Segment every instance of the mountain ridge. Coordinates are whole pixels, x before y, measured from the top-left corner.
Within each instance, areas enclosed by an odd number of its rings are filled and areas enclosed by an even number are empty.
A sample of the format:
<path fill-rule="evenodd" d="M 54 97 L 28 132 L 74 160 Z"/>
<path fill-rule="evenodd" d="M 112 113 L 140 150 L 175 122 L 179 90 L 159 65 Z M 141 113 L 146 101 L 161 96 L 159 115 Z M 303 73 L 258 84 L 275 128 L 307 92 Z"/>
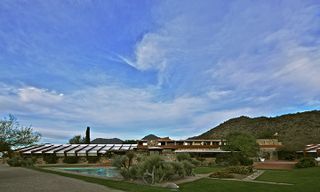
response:
<path fill-rule="evenodd" d="M 235 132 L 241 132 L 251 134 L 258 138 L 276 138 L 284 144 L 286 150 L 301 150 L 305 145 L 313 143 L 320 143 L 320 110 L 315 110 L 311 111 L 300 112 L 291 114 L 286 114 L 274 117 L 259 117 L 251 118 L 246 116 L 242 116 L 235 118 L 230 119 L 224 122 L 202 134 L 191 138 L 192 139 L 218 139 L 225 138 L 228 133 Z"/>

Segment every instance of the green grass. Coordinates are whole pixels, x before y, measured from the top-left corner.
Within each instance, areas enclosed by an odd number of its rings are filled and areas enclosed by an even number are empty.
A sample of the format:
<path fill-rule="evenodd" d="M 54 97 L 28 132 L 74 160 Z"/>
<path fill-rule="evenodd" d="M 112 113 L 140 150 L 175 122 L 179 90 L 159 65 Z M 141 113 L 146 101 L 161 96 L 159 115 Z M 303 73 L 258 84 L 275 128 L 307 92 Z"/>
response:
<path fill-rule="evenodd" d="M 291 183 L 295 185 L 290 186 L 276 185 L 270 184 L 252 183 L 237 181 L 228 181 L 207 179 L 203 179 L 193 182 L 187 183 L 180 185 L 182 192 L 194 192 L 192 191 L 203 192 L 215 191 L 224 192 L 246 192 L 250 191 L 259 192 L 312 192 L 319 191 L 320 187 L 320 167 L 313 168 L 301 169 L 296 169 L 288 171 L 268 170 L 261 176 L 256 180 L 263 181 L 269 181 L 287 183 Z"/>
<path fill-rule="evenodd" d="M 169 189 L 144 185 L 138 184 L 122 181 L 109 180 L 101 178 L 102 179 L 98 178 L 85 176 L 72 174 L 61 172 L 50 170 L 39 168 L 32 168 L 35 170 L 43 172 L 56 174 L 62 176 L 69 177 L 73 178 L 92 183 L 94 183 L 106 186 L 111 188 L 116 189 L 122 190 L 130 192 L 166 192 L 170 191 Z"/>
<path fill-rule="evenodd" d="M 213 166 L 215 167 L 197 167 L 194 169 L 194 173 L 197 174 L 206 174 L 214 172 L 219 170 L 223 168 L 221 167 Z"/>
<path fill-rule="evenodd" d="M 320 167 L 313 167 L 315 168 L 295 169 L 294 169 L 290 171 L 283 171 L 269 170 L 267 171 L 256 180 L 265 181 L 286 182 L 295 184 L 293 188 L 294 188 L 295 191 L 301 191 L 305 192 L 314 191 L 318 191 L 320 188 Z"/>
<path fill-rule="evenodd" d="M 228 181 L 209 179 L 200 179 L 200 180 L 193 182 L 180 185 L 181 191 L 182 192 L 236 192 L 251 192 L 249 191 L 258 192 L 279 192 L 290 191 L 290 190 L 289 186 L 282 186 L 266 184 L 254 183 L 245 182 L 237 181 Z"/>

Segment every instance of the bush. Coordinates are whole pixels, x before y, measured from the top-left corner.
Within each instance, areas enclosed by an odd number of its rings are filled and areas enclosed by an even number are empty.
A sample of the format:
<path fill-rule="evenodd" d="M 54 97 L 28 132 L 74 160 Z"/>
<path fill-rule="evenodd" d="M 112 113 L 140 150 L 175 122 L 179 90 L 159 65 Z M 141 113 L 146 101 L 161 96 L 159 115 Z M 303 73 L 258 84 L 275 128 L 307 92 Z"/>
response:
<path fill-rule="evenodd" d="M 225 170 L 221 170 L 223 171 L 218 171 L 211 174 L 209 177 L 216 178 L 233 178 L 233 175 L 227 171 Z"/>
<path fill-rule="evenodd" d="M 182 161 L 185 173 L 187 176 L 192 176 L 193 174 L 193 168 L 195 167 L 194 164 L 193 164 L 190 162 L 186 160 Z"/>
<path fill-rule="evenodd" d="M 90 163 L 97 163 L 98 162 L 100 158 L 97 156 L 87 156 L 87 158 L 86 158 L 89 164 Z"/>
<path fill-rule="evenodd" d="M 206 161 L 206 158 L 201 157 L 197 157 L 196 160 L 198 160 L 200 162 L 201 166 L 206 166 L 207 165 L 205 161 Z"/>
<path fill-rule="evenodd" d="M 176 156 L 177 160 L 180 161 L 186 160 L 191 161 L 191 157 L 189 153 L 178 153 Z"/>
<path fill-rule="evenodd" d="M 8 164 L 13 167 L 20 167 L 21 165 L 21 158 L 19 157 L 15 157 L 11 158 L 8 160 L 7 161 Z"/>
<path fill-rule="evenodd" d="M 299 160 L 299 162 L 294 166 L 297 168 L 303 168 L 314 167 L 316 166 L 316 162 L 315 162 L 314 158 L 310 157 L 306 157 Z"/>
<path fill-rule="evenodd" d="M 287 160 L 291 161 L 296 159 L 296 152 L 294 151 L 289 151 L 281 150 L 283 151 L 279 151 L 278 154 L 280 160 Z"/>
<path fill-rule="evenodd" d="M 34 162 L 31 158 L 30 158 L 14 157 L 12 158 L 10 158 L 7 162 L 10 166 L 17 167 L 21 167 L 19 166 L 25 167 L 29 167 L 33 166 Z"/>
<path fill-rule="evenodd" d="M 180 162 L 171 162 L 172 167 L 174 172 L 180 176 L 180 177 L 184 177 L 186 174 L 184 167 L 184 165 Z"/>
<path fill-rule="evenodd" d="M 201 165 L 201 162 L 198 160 L 194 159 L 190 159 L 190 161 L 189 162 L 193 164 L 195 167 L 196 165 L 196 167 Z"/>
<path fill-rule="evenodd" d="M 141 156 L 137 156 L 135 160 L 133 161 L 134 156 L 130 155 L 124 155 L 120 156 L 116 156 L 112 161 L 112 165 L 116 167 L 120 170 L 120 174 L 126 179 L 142 179 L 145 183 L 150 184 L 160 183 L 164 181 L 168 181 L 174 177 L 183 177 L 187 175 L 193 175 L 193 169 L 197 161 L 198 160 L 193 160 L 186 155 L 179 156 L 183 158 L 178 158 L 182 161 L 171 161 L 169 162 L 164 160 L 161 156 L 157 155 L 144 156 L 143 159 Z M 136 165 L 131 163 L 136 161 Z"/>
<path fill-rule="evenodd" d="M 180 162 L 184 161 L 188 161 L 194 165 L 194 166 L 198 166 L 202 164 L 201 163 L 200 161 L 196 159 L 192 159 L 189 153 L 180 153 L 176 155 L 177 160 Z"/>
<path fill-rule="evenodd" d="M 146 157 L 144 161 L 142 161 L 138 168 L 139 169 L 138 173 L 141 177 L 145 183 L 151 184 L 160 183 L 163 181 L 169 180 L 174 174 L 173 166 L 169 162 L 165 162 L 160 156 L 156 155 L 151 155 L 153 156 Z"/>
<path fill-rule="evenodd" d="M 237 153 L 227 153 L 219 154 L 216 159 L 216 164 L 223 166 L 233 166 L 242 165 L 246 166 L 251 165 L 253 164 L 253 160 L 250 159 L 241 153 L 239 152 L 235 152 Z"/>
<path fill-rule="evenodd" d="M 58 157 L 56 155 L 52 154 L 53 155 L 47 155 L 43 156 L 43 160 L 48 164 L 56 164 L 58 160 Z"/>
<path fill-rule="evenodd" d="M 251 173 L 253 173 L 253 167 L 251 166 L 230 166 L 232 167 L 228 167 L 227 170 L 230 173 L 240 174 L 243 175 L 247 175 Z"/>
<path fill-rule="evenodd" d="M 208 162 L 208 166 L 211 167 L 212 167 L 216 166 L 216 162 L 213 160 L 212 160 Z"/>
<path fill-rule="evenodd" d="M 248 158 L 249 157 L 241 156 L 239 158 L 240 165 L 247 166 L 252 165 L 253 164 L 253 160 Z"/>
<path fill-rule="evenodd" d="M 123 168 L 127 168 L 127 164 L 128 158 L 129 157 L 118 155 L 117 156 L 116 155 L 112 161 L 112 166 L 117 167 L 119 169 Z"/>
<path fill-rule="evenodd" d="M 64 158 L 63 161 L 65 163 L 69 164 L 73 164 L 78 163 L 79 158 L 76 156 L 69 156 L 68 158 L 68 156 Z"/>
<path fill-rule="evenodd" d="M 23 159 L 21 162 L 21 166 L 24 167 L 32 167 L 34 164 L 34 160 L 31 158 L 25 158 L 27 159 Z"/>
<path fill-rule="evenodd" d="M 238 159 L 234 158 L 236 157 L 230 153 L 220 153 L 222 154 L 218 154 L 215 161 L 216 163 L 217 164 L 223 166 L 238 165 L 239 163 Z"/>

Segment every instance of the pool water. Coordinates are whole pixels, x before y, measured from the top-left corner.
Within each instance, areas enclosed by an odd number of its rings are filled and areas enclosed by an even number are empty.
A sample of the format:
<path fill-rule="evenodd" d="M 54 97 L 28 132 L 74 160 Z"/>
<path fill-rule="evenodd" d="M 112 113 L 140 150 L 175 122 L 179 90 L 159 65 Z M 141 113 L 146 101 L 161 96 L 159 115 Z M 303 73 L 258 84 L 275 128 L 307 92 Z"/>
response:
<path fill-rule="evenodd" d="M 95 176 L 99 176 L 111 178 L 119 177 L 121 176 L 119 172 L 116 168 L 110 167 L 96 167 L 92 168 L 58 168 L 66 171 L 68 171 L 83 174 L 91 175 Z"/>

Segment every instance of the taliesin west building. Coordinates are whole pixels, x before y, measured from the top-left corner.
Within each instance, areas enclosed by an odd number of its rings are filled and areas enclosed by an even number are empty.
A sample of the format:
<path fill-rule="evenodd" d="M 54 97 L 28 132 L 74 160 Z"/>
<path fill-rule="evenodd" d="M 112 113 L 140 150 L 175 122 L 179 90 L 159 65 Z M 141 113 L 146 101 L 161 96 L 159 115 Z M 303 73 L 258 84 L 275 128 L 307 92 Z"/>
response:
<path fill-rule="evenodd" d="M 221 139 L 197 139 L 177 140 L 173 140 L 168 137 L 158 137 L 154 135 L 149 135 L 140 140 L 137 144 L 137 151 L 141 151 L 148 152 L 151 154 L 155 153 L 160 154 L 184 153 L 188 153 L 192 156 L 209 157 L 215 157 L 219 154 L 224 153 L 229 153 L 221 148 L 227 144 L 225 140 Z M 278 158 L 278 150 L 283 147 L 282 143 L 275 139 L 257 139 L 257 142 L 260 148 L 260 153 L 263 154 L 266 159 L 277 160 Z"/>
<path fill-rule="evenodd" d="M 222 153 L 229 153 L 230 151 L 222 150 L 223 146 L 227 144 L 225 140 L 221 139 L 197 139 L 177 140 L 173 140 L 168 137 L 158 137 L 154 135 L 149 135 L 133 144 L 102 144 L 97 143 L 93 144 L 47 144 L 31 146 L 19 149 L 16 152 L 23 156 L 29 156 L 41 159 L 46 159 L 43 157 L 51 157 L 53 156 L 58 158 L 58 162 L 62 162 L 63 159 L 74 157 L 78 157 L 78 162 L 84 162 L 95 157 L 97 157 L 99 161 L 109 161 L 109 155 L 126 154 L 129 150 L 138 153 L 158 154 L 171 156 L 177 153 L 188 153 L 192 156 L 196 157 L 213 158 Z M 278 159 L 277 150 L 283 146 L 277 139 L 258 139 L 257 142 L 260 147 L 260 152 L 268 155 L 264 155 L 265 158 L 274 160 Z"/>

